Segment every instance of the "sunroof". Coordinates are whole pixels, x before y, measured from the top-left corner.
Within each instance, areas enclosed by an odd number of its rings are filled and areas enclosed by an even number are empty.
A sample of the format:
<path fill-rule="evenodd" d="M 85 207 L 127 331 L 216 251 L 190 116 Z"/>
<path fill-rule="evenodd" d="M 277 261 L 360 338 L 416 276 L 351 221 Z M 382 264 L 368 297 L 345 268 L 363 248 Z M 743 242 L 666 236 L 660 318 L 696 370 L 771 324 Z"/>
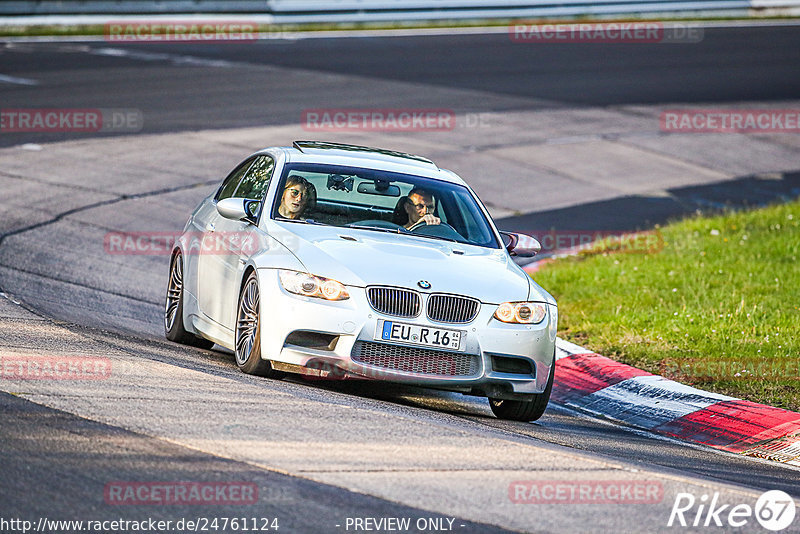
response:
<path fill-rule="evenodd" d="M 303 149 L 341 150 L 346 151 L 374 153 L 401 158 L 408 159 L 436 166 L 430 159 L 420 156 L 402 152 L 378 148 L 330 142 L 314 141 L 293 141 L 293 147 L 303 152 Z"/>

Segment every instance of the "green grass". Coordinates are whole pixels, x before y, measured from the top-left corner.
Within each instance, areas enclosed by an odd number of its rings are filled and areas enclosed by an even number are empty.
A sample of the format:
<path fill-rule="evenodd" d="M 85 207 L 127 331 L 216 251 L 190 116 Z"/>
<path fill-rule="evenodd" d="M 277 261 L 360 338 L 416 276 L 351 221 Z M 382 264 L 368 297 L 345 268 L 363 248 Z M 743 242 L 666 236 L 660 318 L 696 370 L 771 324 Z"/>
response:
<path fill-rule="evenodd" d="M 623 22 L 646 22 L 650 21 L 683 23 L 721 21 L 753 20 L 739 16 L 688 17 L 677 13 L 671 16 L 657 18 L 641 17 L 610 17 L 585 15 L 553 18 L 546 17 L 515 19 L 463 19 L 381 22 L 306 23 L 302 24 L 257 24 L 259 33 L 272 34 L 277 37 L 284 32 L 367 30 L 404 29 L 468 28 L 473 27 L 507 26 L 513 23 L 569 24 L 583 22 L 600 23 Z M 0 25 L 0 37 L 60 37 L 103 36 L 106 32 L 105 25 L 101 24 L 40 24 L 20 25 L 14 24 Z M 784 15 L 772 15 L 760 17 L 752 17 L 758 20 L 794 20 L 798 17 Z M 149 14 L 142 14 L 130 23 L 148 21 Z M 248 13 L 237 17 L 237 22 L 248 22 Z M 184 14 L 174 14 L 173 20 L 180 21 Z M 161 18 L 153 22 L 161 22 Z"/>
<path fill-rule="evenodd" d="M 543 267 L 533 278 L 558 299 L 560 336 L 622 362 L 711 391 L 800 412 L 800 212 L 800 200 L 784 204 L 708 217 L 696 216 L 657 229 L 663 237 L 663 245 L 647 252 L 604 252 L 600 248 L 582 256 L 559 259 Z"/>

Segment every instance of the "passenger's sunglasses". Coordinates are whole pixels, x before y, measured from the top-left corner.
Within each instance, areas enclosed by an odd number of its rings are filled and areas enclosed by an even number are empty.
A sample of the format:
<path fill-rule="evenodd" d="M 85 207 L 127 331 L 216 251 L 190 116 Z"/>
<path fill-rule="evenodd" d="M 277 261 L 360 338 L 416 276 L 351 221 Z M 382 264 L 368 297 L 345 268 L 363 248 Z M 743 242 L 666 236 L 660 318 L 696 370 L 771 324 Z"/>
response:
<path fill-rule="evenodd" d="M 287 189 L 289 188 L 285 189 L 288 191 L 291 197 L 296 199 L 302 196 L 305 196 L 304 192 L 298 189 Z"/>

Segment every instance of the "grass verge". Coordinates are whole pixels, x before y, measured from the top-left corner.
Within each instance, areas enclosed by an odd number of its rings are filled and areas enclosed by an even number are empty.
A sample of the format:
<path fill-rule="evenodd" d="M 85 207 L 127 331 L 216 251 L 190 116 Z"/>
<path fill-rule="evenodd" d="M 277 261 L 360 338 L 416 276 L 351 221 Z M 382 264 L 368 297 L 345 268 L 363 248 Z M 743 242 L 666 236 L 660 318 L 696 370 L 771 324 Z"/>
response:
<path fill-rule="evenodd" d="M 697 23 L 751 21 L 795 21 L 797 17 L 789 15 L 768 15 L 748 18 L 739 16 L 712 16 L 700 18 L 685 16 L 677 13 L 672 16 L 653 18 L 646 16 L 600 16 L 582 15 L 565 18 L 538 17 L 527 19 L 506 18 L 490 19 L 455 19 L 385 22 L 292 23 L 255 23 L 260 39 L 283 38 L 288 34 L 304 32 L 383 30 L 507 27 L 514 23 L 532 24 L 619 23 L 623 22 Z M 20 24 L 0 21 L 0 38 L 31 37 L 101 37 L 107 35 L 108 29 L 105 24 L 76 23 L 44 24 Z M 174 13 L 167 16 L 162 15 L 141 14 L 133 17 L 108 15 L 109 20 L 132 24 L 149 22 L 155 24 L 173 22 L 195 22 L 200 25 L 204 20 L 189 18 L 189 14 Z M 249 22 L 248 13 L 238 14 L 205 14 L 208 20 L 226 21 Z M 8 21 L 14 17 L 5 17 Z M 183 42 L 178 40 L 165 42 Z M 149 39 L 156 42 L 160 39 Z"/>
<path fill-rule="evenodd" d="M 616 360 L 711 391 L 800 412 L 800 205 L 798 201 L 763 208 L 708 217 L 696 216 L 657 229 L 663 238 L 663 247 L 648 251 L 624 253 L 593 246 L 586 254 L 552 261 L 533 277 L 559 300 L 559 336 Z"/>

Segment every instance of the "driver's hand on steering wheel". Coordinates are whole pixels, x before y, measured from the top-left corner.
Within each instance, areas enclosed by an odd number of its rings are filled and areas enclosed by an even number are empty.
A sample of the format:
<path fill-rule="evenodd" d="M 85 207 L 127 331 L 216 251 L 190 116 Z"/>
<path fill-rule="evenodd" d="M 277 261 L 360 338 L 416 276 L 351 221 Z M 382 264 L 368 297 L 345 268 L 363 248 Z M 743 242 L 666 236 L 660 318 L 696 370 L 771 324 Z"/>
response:
<path fill-rule="evenodd" d="M 440 218 L 437 217 L 432 214 L 428 213 L 421 217 L 419 221 L 417 221 L 418 223 L 424 221 L 428 225 L 439 225 L 441 222 Z"/>

